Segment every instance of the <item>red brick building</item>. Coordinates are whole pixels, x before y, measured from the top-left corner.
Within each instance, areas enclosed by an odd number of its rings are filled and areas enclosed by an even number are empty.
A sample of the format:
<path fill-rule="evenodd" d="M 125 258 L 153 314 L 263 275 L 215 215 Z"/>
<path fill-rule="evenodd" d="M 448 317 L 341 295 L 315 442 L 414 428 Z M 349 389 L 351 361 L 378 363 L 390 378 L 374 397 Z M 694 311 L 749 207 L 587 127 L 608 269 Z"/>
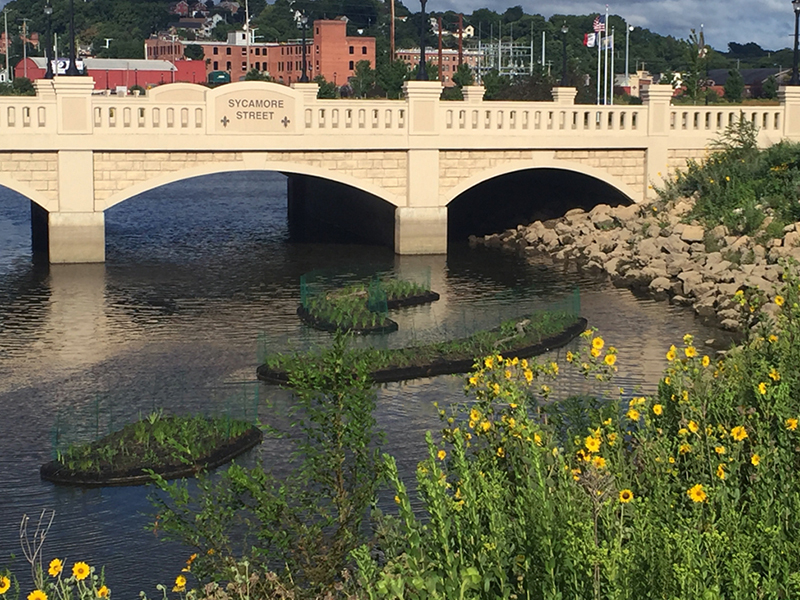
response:
<path fill-rule="evenodd" d="M 346 20 L 339 18 L 330 20 L 316 20 L 307 30 L 306 50 L 307 72 L 310 81 L 320 74 L 328 81 L 344 86 L 354 73 L 355 65 L 362 60 L 368 60 L 373 68 L 375 67 L 375 38 L 360 36 L 346 36 Z M 207 74 L 213 71 L 225 71 L 231 74 L 231 81 L 243 80 L 248 68 L 248 54 L 247 33 L 243 31 L 229 33 L 227 42 L 177 40 L 174 36 L 164 35 L 152 37 L 144 42 L 146 59 L 175 61 L 183 57 L 184 46 L 192 44 L 200 46 L 203 50 Z M 249 47 L 249 68 L 268 74 L 278 81 L 289 84 L 298 81 L 302 74 L 302 40 L 283 42 L 255 42 L 251 40 Z"/>
<path fill-rule="evenodd" d="M 184 82 L 203 83 L 207 80 L 203 61 L 180 60 L 173 63 L 161 60 L 85 58 L 82 62 L 86 70 L 86 74 L 94 79 L 96 90 L 115 89 L 119 86 L 132 87 L 136 85 L 145 88 L 172 82 Z M 46 71 L 46 59 L 42 57 L 30 57 L 25 61 L 20 61 L 14 69 L 15 77 L 23 77 L 26 71 L 29 80 L 43 79 Z"/>
<path fill-rule="evenodd" d="M 458 50 L 454 49 L 443 49 L 440 73 L 440 79 L 446 87 L 451 87 L 455 85 L 452 81 L 452 76 L 456 72 L 459 63 Z M 420 48 L 413 48 L 411 49 L 397 49 L 396 54 L 397 59 L 405 62 L 411 69 L 418 65 L 420 57 Z M 468 65 L 475 73 L 479 68 L 480 52 L 472 49 L 462 51 L 462 63 Z M 438 48 L 430 48 L 426 47 L 426 61 L 439 68 L 439 55 Z"/>

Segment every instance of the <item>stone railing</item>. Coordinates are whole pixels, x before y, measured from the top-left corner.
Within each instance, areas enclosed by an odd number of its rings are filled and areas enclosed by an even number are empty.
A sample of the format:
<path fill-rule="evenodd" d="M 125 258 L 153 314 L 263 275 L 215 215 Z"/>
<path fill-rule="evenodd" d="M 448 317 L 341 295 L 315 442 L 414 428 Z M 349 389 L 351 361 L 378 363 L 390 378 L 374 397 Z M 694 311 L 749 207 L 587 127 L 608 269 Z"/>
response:
<path fill-rule="evenodd" d="M 665 135 L 691 138 L 693 145 L 713 138 L 742 115 L 758 126 L 763 143 L 772 143 L 784 137 L 800 138 L 800 88 L 782 88 L 779 106 L 671 106 L 671 89 L 666 86 L 651 86 L 643 92 L 643 105 L 592 106 L 574 104 L 575 88 L 555 88 L 553 102 L 484 102 L 482 87 L 466 87 L 464 102 L 439 101 L 440 85 L 436 82 L 407 82 L 405 100 L 317 100 L 315 84 L 296 84 L 291 88 L 270 84 L 233 84 L 212 90 L 194 84 L 169 84 L 151 90 L 147 95 L 121 97 L 94 93 L 91 78 L 61 78 L 51 81 L 36 81 L 37 97 L 0 97 L 0 135 L 46 135 L 95 134 L 119 137 L 119 147 L 124 147 L 127 134 L 167 133 L 175 137 L 238 133 L 299 134 L 320 140 L 332 136 L 321 148 L 331 147 L 339 136 L 368 135 L 372 147 L 391 139 L 389 145 L 396 148 L 402 138 L 419 134 L 438 134 L 450 140 L 464 139 L 487 141 L 491 146 L 506 139 L 535 137 L 534 146 L 544 147 L 550 142 L 587 144 L 596 145 L 601 138 L 617 146 L 621 140 Z M 214 105 L 222 93 L 238 90 L 248 94 L 257 91 L 287 98 L 287 123 L 261 132 L 262 123 L 254 123 L 254 129 L 219 126 L 220 104 Z"/>

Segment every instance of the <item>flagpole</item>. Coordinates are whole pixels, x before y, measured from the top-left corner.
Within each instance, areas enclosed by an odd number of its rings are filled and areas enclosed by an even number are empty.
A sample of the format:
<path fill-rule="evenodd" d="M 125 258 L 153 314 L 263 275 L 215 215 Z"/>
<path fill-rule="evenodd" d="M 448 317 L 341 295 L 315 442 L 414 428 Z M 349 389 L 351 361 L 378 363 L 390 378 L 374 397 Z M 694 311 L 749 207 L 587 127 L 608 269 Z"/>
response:
<path fill-rule="evenodd" d="M 597 46 L 598 51 L 597 62 L 597 104 L 600 105 L 601 83 L 601 46 L 600 39 L 602 39 L 600 32 L 595 32 L 595 42 Z"/>
<path fill-rule="evenodd" d="M 606 13 L 605 26 L 604 31 L 605 35 L 604 37 L 605 41 L 603 45 L 605 46 L 604 51 L 604 104 L 608 106 L 608 29 L 609 31 L 608 22 L 609 8 L 606 4 Z"/>
<path fill-rule="evenodd" d="M 611 66 L 610 89 L 610 104 L 613 105 L 614 103 L 614 96 L 615 74 L 615 30 L 612 26 L 611 41 Z"/>

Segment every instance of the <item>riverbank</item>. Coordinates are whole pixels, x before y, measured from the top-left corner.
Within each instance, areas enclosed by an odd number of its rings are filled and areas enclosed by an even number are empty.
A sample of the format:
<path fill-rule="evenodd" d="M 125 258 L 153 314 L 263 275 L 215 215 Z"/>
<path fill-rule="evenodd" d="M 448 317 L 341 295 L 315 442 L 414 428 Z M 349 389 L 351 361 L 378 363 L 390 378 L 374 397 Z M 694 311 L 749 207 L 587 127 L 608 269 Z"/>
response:
<path fill-rule="evenodd" d="M 526 225 L 480 238 L 470 237 L 470 244 L 526 254 L 543 253 L 570 269 L 575 265 L 588 272 L 607 276 L 616 287 L 624 287 L 656 299 L 690 307 L 705 323 L 735 332 L 740 328 L 739 311 L 733 299 L 735 292 L 745 287 L 757 287 L 770 298 L 774 298 L 783 271 L 778 261 L 783 258 L 800 259 L 800 223 L 787 225 L 779 238 L 768 236 L 769 216 L 754 236 L 733 236 L 723 224 L 709 229 L 689 217 L 694 204 L 689 198 L 678 201 L 612 207 L 602 204 L 587 212 L 581 209 L 569 210 L 563 218 Z M 773 311 L 778 308 L 774 304 L 767 309 Z"/>

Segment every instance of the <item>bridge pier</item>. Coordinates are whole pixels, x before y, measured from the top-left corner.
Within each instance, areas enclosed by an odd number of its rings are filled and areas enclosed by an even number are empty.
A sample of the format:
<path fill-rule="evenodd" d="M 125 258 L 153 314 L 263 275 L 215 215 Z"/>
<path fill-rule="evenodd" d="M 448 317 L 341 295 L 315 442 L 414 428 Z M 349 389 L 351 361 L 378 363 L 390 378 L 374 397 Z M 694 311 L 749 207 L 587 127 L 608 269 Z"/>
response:
<path fill-rule="evenodd" d="M 447 207 L 398 207 L 395 211 L 395 230 L 394 245 L 395 253 L 401 255 L 446 254 L 447 250 Z"/>
<path fill-rule="evenodd" d="M 48 214 L 47 227 L 49 259 L 51 264 L 66 263 L 101 263 L 105 261 L 105 225 L 103 212 L 52 212 Z"/>

